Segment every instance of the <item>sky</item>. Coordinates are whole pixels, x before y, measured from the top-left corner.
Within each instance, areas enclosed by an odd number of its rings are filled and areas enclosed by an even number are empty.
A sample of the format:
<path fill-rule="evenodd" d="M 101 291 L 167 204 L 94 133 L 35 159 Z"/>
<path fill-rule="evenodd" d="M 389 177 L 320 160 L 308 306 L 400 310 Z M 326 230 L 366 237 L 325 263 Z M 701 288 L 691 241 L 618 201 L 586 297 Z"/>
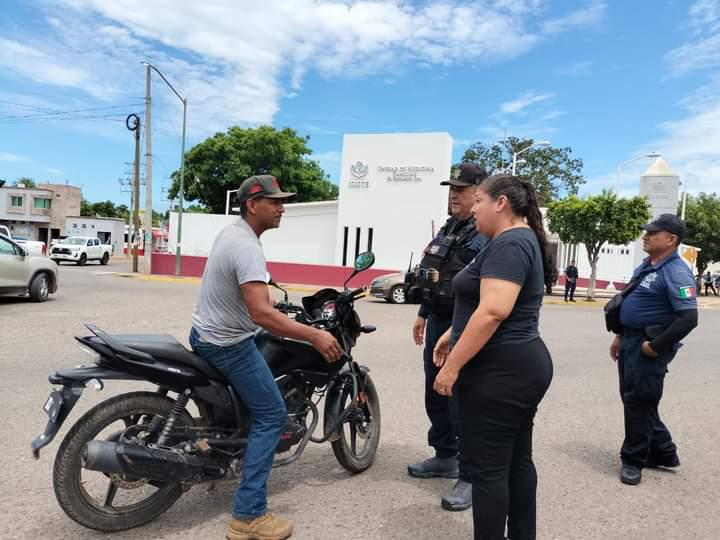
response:
<path fill-rule="evenodd" d="M 130 202 L 119 180 L 128 177 L 134 151 L 133 135 L 124 126 L 129 113 L 145 114 L 145 69 L 141 61 L 153 63 L 187 100 L 188 148 L 233 125 L 290 127 L 309 137 L 313 155 L 335 183 L 339 181 L 343 134 L 446 131 L 453 137 L 455 161 L 472 142 L 491 144 L 506 136 L 549 140 L 553 146 L 570 147 L 574 156 L 585 160 L 583 195 L 611 188 L 629 196 L 637 193 L 639 175 L 652 163 L 647 157 L 624 163 L 649 152 L 660 152 L 690 193 L 718 191 L 720 183 L 720 0 L 482 0 L 478 1 L 230 0 L 4 0 L 0 28 L 0 178 L 32 177 L 35 181 L 79 185 L 88 201 Z M 153 207 L 166 210 L 170 174 L 180 165 L 182 104 L 157 75 L 153 75 Z"/>

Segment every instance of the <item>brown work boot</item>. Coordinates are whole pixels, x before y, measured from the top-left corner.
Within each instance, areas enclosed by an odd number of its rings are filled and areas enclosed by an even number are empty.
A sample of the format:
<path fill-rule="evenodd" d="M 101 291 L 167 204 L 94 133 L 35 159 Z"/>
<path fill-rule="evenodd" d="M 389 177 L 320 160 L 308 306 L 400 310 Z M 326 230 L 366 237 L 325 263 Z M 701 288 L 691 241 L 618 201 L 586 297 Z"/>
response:
<path fill-rule="evenodd" d="M 232 518 L 226 530 L 226 540 L 285 540 L 291 536 L 293 529 L 292 523 L 287 519 L 276 517 L 269 513 L 263 515 L 252 519 L 242 519 Z"/>

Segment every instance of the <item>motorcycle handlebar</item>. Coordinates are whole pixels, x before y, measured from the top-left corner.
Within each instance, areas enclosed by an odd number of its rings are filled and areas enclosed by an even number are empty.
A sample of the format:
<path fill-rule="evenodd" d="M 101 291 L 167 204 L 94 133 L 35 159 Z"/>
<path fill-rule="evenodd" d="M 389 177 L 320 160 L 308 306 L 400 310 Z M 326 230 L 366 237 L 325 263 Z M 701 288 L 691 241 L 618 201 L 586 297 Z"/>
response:
<path fill-rule="evenodd" d="M 360 288 L 353 290 L 350 294 L 353 298 L 355 298 L 365 293 L 365 289 L 363 288 Z"/>
<path fill-rule="evenodd" d="M 304 313 L 304 308 L 289 303 L 277 302 L 274 307 L 282 312 L 287 313 Z"/>

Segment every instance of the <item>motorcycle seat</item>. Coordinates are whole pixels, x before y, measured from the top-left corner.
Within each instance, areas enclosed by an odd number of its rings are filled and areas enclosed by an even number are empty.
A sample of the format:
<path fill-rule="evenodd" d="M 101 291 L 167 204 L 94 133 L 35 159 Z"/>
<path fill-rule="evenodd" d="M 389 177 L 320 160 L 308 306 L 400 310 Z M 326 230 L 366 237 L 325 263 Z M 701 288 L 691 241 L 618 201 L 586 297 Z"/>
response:
<path fill-rule="evenodd" d="M 213 366 L 198 355 L 186 349 L 175 337 L 165 334 L 127 334 L 125 335 L 112 335 L 112 337 L 124 345 L 131 348 L 148 354 L 159 359 L 167 360 L 193 367 L 213 380 L 226 381 L 225 376 Z"/>

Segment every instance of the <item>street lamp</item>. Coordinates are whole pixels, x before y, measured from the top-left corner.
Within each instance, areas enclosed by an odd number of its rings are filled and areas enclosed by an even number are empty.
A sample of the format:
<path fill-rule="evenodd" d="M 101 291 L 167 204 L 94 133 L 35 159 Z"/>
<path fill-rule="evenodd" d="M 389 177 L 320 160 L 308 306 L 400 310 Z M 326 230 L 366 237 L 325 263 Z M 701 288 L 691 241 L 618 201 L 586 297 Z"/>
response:
<path fill-rule="evenodd" d="M 656 152 L 652 152 L 645 154 L 641 155 L 622 162 L 617 166 L 617 184 L 616 189 L 619 196 L 620 186 L 620 180 L 621 168 L 626 165 L 641 159 L 646 158 L 654 159 L 655 158 L 661 157 L 661 154 Z"/>
<path fill-rule="evenodd" d="M 550 142 L 546 140 L 538 141 L 534 142 L 521 150 L 517 152 L 513 153 L 512 168 L 512 175 L 514 176 L 516 175 L 517 157 L 518 156 L 523 153 L 535 146 L 540 146 L 545 147 L 550 146 Z"/>
<path fill-rule="evenodd" d="M 179 98 L 183 105 L 183 123 L 182 132 L 181 155 L 181 166 L 180 181 L 178 197 L 179 201 L 178 208 L 178 224 L 176 244 L 175 276 L 180 275 L 181 249 L 182 220 L 184 193 L 184 180 L 185 158 L 184 160 L 186 137 L 186 125 L 187 99 L 182 96 L 156 67 L 148 62 L 142 62 L 142 64 L 156 72 L 169 87 L 175 95 Z M 150 134 L 146 134 L 148 137 Z"/>
<path fill-rule="evenodd" d="M 235 193 L 240 191 L 239 187 L 238 189 L 231 190 L 227 190 L 226 193 L 226 210 L 225 215 L 229 215 L 230 211 L 230 195 L 231 193 Z"/>

